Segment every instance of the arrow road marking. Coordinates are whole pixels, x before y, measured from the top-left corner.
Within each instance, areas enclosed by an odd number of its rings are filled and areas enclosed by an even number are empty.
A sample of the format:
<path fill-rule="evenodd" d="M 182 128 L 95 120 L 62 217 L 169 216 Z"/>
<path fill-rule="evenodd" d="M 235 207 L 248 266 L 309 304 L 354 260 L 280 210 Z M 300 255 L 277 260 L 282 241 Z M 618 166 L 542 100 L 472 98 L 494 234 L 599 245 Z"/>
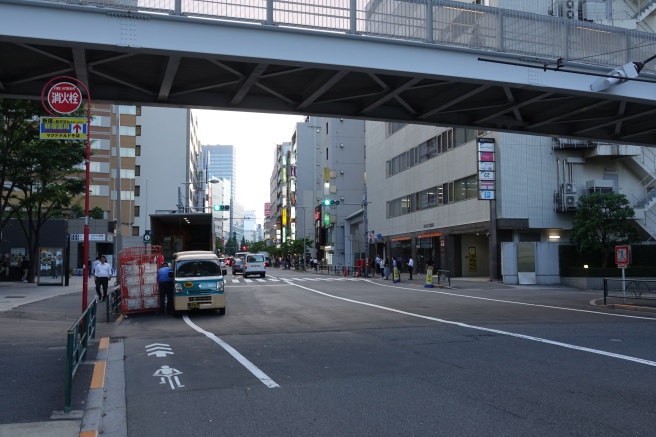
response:
<path fill-rule="evenodd" d="M 157 357 L 165 357 L 170 354 L 173 355 L 174 353 L 169 345 L 165 344 L 157 343 L 145 346 L 148 357 L 154 355 Z"/>

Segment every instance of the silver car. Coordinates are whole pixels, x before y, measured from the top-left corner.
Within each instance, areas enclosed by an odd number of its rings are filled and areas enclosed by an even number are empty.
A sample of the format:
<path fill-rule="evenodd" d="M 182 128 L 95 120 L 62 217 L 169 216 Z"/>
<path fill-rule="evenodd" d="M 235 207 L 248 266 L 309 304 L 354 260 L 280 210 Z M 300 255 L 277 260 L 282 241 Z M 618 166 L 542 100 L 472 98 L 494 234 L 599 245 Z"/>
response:
<path fill-rule="evenodd" d="M 266 271 L 265 257 L 261 254 L 247 254 L 245 257 L 243 276 L 245 278 L 251 275 L 258 275 L 263 278 L 265 277 Z"/>

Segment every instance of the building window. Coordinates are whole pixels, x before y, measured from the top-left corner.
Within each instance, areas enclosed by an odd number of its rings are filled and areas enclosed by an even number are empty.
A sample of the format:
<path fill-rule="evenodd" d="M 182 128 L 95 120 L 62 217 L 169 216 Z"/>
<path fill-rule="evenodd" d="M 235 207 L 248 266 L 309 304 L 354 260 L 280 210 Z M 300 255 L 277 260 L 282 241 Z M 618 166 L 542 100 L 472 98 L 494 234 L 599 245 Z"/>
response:
<path fill-rule="evenodd" d="M 140 165 L 135 165 L 134 174 L 136 176 L 140 176 Z"/>
<path fill-rule="evenodd" d="M 141 136 L 141 125 L 136 125 L 134 129 L 135 129 L 135 135 L 137 136 Z"/>
<path fill-rule="evenodd" d="M 136 205 L 134 207 L 134 217 L 140 217 L 140 206 Z"/>
<path fill-rule="evenodd" d="M 139 236 L 139 227 L 137 226 L 133 226 L 132 229 L 132 236 Z"/>
<path fill-rule="evenodd" d="M 136 109 L 136 114 L 137 116 L 141 116 L 141 106 L 137 106 Z"/>
<path fill-rule="evenodd" d="M 134 195 L 135 197 L 139 197 L 140 195 L 140 186 L 136 185 L 135 184 L 134 191 Z"/>
<path fill-rule="evenodd" d="M 135 152 L 135 156 L 141 156 L 141 146 L 139 145 L 135 145 L 135 149 L 134 150 Z"/>

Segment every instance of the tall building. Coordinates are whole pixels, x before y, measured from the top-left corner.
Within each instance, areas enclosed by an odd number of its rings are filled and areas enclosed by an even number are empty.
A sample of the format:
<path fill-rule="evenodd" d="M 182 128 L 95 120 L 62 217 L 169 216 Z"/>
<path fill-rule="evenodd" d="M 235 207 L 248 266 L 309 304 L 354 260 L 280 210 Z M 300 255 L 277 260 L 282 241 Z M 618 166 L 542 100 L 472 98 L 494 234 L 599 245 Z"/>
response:
<path fill-rule="evenodd" d="M 169 212 L 181 210 L 206 211 L 207 179 L 202 159 L 197 122 L 191 110 L 182 108 L 140 107 L 137 122 L 140 133 L 137 138 L 138 174 L 136 178 L 135 205 L 133 235 L 141 235 L 150 230 L 149 215 L 158 212 Z"/>
<path fill-rule="evenodd" d="M 243 220 L 243 215 L 238 215 L 235 210 L 238 206 L 236 203 L 237 177 L 237 151 L 235 147 L 231 145 L 203 145 L 202 149 L 205 154 L 209 156 L 208 163 L 208 174 L 209 178 L 226 179 L 230 181 L 230 209 L 228 230 L 230 237 L 234 233 L 238 231 L 235 221 L 238 217 Z M 237 232 L 243 236 L 243 226 L 241 232 Z"/>
<path fill-rule="evenodd" d="M 109 220 L 110 226 L 104 233 L 94 235 L 94 242 L 90 246 L 89 257 L 93 259 L 100 255 L 105 255 L 110 263 L 116 265 L 113 256 L 116 250 L 114 233 L 119 231 L 122 236 L 133 235 L 135 187 L 135 176 L 138 169 L 136 162 L 136 141 L 138 130 L 136 119 L 138 107 L 101 104 L 93 104 L 92 109 L 92 117 L 90 129 L 91 141 L 89 209 L 99 208 L 103 211 L 104 219 Z M 71 244 L 71 265 L 81 266 L 87 264 L 83 259 L 83 240 Z M 117 176 L 116 172 L 117 164 L 120 171 L 120 195 L 117 195 Z M 117 147 L 120 149 L 120 158 L 117 163 L 116 154 Z M 84 207 L 84 197 L 75 202 Z M 121 227 L 114 231 L 114 223 Z M 85 169 L 83 162 L 79 167 Z"/>

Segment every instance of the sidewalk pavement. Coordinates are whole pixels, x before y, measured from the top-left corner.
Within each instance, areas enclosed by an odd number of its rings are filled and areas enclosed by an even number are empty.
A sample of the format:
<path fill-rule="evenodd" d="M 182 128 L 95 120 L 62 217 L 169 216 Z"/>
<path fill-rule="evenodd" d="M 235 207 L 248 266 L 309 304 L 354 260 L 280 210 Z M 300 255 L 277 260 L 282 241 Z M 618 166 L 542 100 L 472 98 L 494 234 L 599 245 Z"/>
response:
<path fill-rule="evenodd" d="M 69 279 L 69 286 L 0 281 L 0 373 L 0 386 L 5 395 L 0 398 L 0 437 L 21 437 L 25 436 L 62 437 L 81 436 L 89 411 L 93 410 L 90 385 L 94 371 L 94 362 L 100 354 L 98 338 L 90 341 L 87 360 L 80 365 L 73 380 L 72 411 L 64 414 L 67 332 L 82 314 L 82 299 L 83 277 L 74 276 Z M 87 304 L 91 303 L 95 295 L 93 279 L 89 278 Z M 105 325 L 104 306 L 98 308 L 97 334 L 99 325 Z M 99 407 L 101 396 L 96 396 Z"/>

